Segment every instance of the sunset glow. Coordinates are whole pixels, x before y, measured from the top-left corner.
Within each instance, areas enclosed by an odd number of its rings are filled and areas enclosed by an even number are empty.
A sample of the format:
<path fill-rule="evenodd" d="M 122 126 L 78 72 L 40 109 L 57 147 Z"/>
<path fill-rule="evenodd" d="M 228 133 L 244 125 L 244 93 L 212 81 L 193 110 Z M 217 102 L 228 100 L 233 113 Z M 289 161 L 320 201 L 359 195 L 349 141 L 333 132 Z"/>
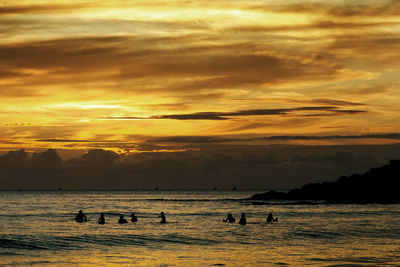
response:
<path fill-rule="evenodd" d="M 0 7 L 0 150 L 4 152 L 13 149 L 24 148 L 28 151 L 42 150 L 49 147 L 68 150 L 107 149 L 122 153 L 148 151 L 180 151 L 200 149 L 190 138 L 207 137 L 229 144 L 389 144 L 398 142 L 400 125 L 400 16 L 400 1 L 394 1 L 241 1 L 97 1 L 1 1 Z"/>

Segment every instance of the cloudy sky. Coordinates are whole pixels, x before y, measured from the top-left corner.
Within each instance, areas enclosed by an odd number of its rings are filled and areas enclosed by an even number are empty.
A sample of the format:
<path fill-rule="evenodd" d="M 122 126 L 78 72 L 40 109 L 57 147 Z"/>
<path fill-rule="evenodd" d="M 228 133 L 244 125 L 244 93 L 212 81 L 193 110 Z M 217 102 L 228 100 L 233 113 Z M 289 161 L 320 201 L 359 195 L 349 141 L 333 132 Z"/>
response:
<path fill-rule="evenodd" d="M 120 154 L 132 155 L 143 153 L 188 152 L 241 146 L 247 149 L 271 145 L 390 145 L 398 143 L 400 138 L 400 0 L 355 1 L 351 0 L 316 1 L 312 0 L 267 0 L 205 1 L 191 0 L 151 1 L 43 0 L 31 1 L 25 0 L 13 1 L 1 0 L 0 5 L 0 154 L 23 148 L 28 152 L 36 152 L 55 147 L 64 158 L 78 156 L 92 148 L 108 149 Z"/>

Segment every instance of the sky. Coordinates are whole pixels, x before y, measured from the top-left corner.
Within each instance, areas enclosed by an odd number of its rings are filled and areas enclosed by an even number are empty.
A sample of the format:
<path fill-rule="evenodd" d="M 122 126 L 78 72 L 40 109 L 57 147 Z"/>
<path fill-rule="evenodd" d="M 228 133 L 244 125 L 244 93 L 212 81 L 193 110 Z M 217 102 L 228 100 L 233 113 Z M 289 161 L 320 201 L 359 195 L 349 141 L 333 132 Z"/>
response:
<path fill-rule="evenodd" d="M 270 154 L 285 155 L 284 149 L 293 149 L 293 157 L 314 153 L 323 156 L 344 153 L 378 158 L 380 163 L 397 155 L 400 132 L 400 0 L 330 1 L 294 0 L 280 1 L 267 0 L 205 1 L 194 0 L 148 1 L 47 0 L 27 1 L 0 0 L 0 155 L 23 148 L 30 156 L 53 148 L 65 161 L 83 156 L 91 150 L 102 149 L 128 158 L 149 156 L 169 159 L 178 156 L 193 155 L 208 158 L 218 155 L 251 153 L 258 159 Z M 363 169 L 367 166 L 359 160 L 347 172 Z M 257 180 L 251 186 L 273 187 L 273 183 Z M 373 145 L 385 155 L 368 150 Z M 228 180 L 220 186 L 231 184 Z"/>

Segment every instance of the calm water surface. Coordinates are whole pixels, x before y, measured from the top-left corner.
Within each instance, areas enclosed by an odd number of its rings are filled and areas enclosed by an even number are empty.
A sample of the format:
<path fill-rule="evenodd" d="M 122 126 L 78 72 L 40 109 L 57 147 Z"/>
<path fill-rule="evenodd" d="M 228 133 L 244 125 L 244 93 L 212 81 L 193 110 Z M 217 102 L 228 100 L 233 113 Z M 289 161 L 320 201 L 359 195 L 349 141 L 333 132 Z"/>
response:
<path fill-rule="evenodd" d="M 77 264 L 98 266 L 121 265 L 152 266 L 244 266 L 248 265 L 257 266 L 400 266 L 400 205 L 254 205 L 249 201 L 241 200 L 257 192 L 241 191 L 126 191 L 98 191 L 16 192 L 2 191 L 0 195 L 0 266 L 27 265 L 47 265 L 68 266 Z M 241 212 L 246 212 L 248 225 L 222 223 L 228 212 L 232 213 L 238 222 Z M 119 215 L 124 215 L 128 219 L 131 212 L 135 212 L 139 219 L 138 223 L 118 224 Z M 89 218 L 87 223 L 76 223 L 73 219 L 81 208 Z M 280 218 L 278 223 L 269 224 L 265 222 L 268 212 L 272 212 Z M 168 224 L 160 224 L 157 215 L 163 210 L 166 214 Z M 106 225 L 98 225 L 97 221 L 101 212 L 105 213 Z"/>

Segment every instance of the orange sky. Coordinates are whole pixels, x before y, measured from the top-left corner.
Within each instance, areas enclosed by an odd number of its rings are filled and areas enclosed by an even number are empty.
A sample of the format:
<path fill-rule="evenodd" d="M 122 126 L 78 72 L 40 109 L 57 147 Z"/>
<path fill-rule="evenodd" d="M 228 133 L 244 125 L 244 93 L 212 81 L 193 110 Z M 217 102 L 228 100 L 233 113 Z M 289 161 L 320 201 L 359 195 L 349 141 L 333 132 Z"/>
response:
<path fill-rule="evenodd" d="M 120 152 L 155 151 L 181 151 L 200 148 L 193 144 L 205 143 L 264 144 L 278 143 L 315 144 L 369 144 L 396 143 L 400 137 L 400 52 L 400 1 L 255 1 L 251 0 L 223 1 L 174 0 L 168 1 L 75 1 L 19 1 L 0 1 L 0 151 L 23 148 L 32 151 L 51 147 L 75 150 L 93 148 L 105 148 Z"/>

